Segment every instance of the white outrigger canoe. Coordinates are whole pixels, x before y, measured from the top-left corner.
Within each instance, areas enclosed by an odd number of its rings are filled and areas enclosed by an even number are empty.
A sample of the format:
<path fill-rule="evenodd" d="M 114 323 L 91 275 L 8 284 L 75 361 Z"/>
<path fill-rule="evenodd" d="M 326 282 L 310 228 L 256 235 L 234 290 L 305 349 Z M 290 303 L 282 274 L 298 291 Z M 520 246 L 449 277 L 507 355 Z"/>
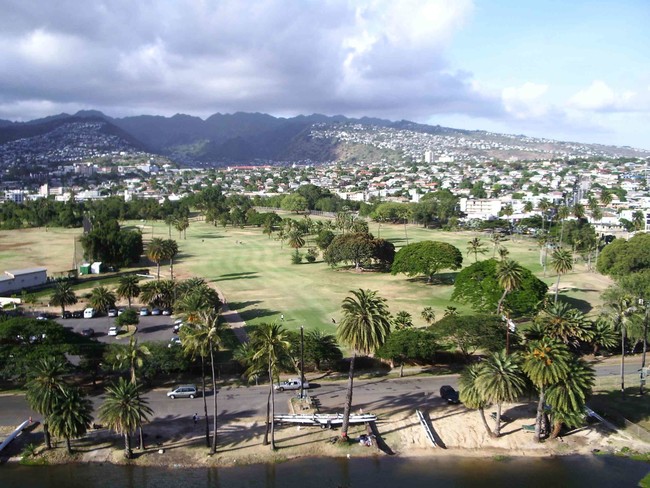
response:
<path fill-rule="evenodd" d="M 342 425 L 343 419 L 343 414 L 283 414 L 274 416 L 274 422 L 281 423 L 288 423 L 300 425 L 315 426 L 319 426 L 322 428 L 330 428 Z M 350 414 L 349 421 L 350 424 L 360 424 L 369 422 L 373 422 L 377 420 L 377 416 L 373 414 Z"/>

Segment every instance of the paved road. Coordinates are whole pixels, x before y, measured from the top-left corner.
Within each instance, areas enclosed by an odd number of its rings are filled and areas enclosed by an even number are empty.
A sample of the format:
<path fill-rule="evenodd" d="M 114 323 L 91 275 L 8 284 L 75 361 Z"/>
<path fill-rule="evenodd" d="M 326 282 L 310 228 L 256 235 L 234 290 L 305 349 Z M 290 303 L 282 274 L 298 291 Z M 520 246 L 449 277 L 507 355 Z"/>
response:
<path fill-rule="evenodd" d="M 138 337 L 141 341 L 159 341 L 168 342 L 172 336 L 172 330 L 175 318 L 171 316 L 150 316 L 139 316 Z M 91 328 L 95 331 L 95 337 L 98 341 L 105 342 L 115 342 L 115 337 L 111 336 L 107 336 L 108 329 L 115 324 L 115 318 L 104 316 L 88 319 L 65 319 L 57 318 L 56 321 L 60 323 L 65 327 L 79 333 L 84 329 Z"/>
<path fill-rule="evenodd" d="M 355 410 L 371 411 L 381 409 L 396 411 L 403 409 L 412 409 L 419 406 L 441 403 L 439 388 L 446 383 L 457 388 L 458 374 L 432 377 L 415 376 L 398 379 L 379 378 L 355 381 L 353 405 Z M 243 387 L 224 387 L 218 392 L 219 417 L 224 421 L 244 418 L 263 417 L 265 413 L 268 385 Z M 146 396 L 158 420 L 189 418 L 196 412 L 202 412 L 202 398 L 169 400 L 165 388 L 149 391 Z M 319 401 L 323 411 L 340 411 L 345 399 L 346 381 L 322 382 L 315 381 L 308 393 Z M 34 419 L 41 418 L 36 413 L 30 412 L 22 395 L 0 396 L 0 425 L 17 425 L 31 414 Z M 607 361 L 596 366 L 597 376 L 618 376 L 619 370 L 616 361 Z M 288 412 L 288 399 L 297 392 L 276 392 L 276 412 Z M 640 356 L 626 360 L 626 371 L 634 373 L 640 366 Z M 97 407 L 103 400 L 103 396 L 92 398 Z M 209 392 L 208 402 L 212 402 Z"/>

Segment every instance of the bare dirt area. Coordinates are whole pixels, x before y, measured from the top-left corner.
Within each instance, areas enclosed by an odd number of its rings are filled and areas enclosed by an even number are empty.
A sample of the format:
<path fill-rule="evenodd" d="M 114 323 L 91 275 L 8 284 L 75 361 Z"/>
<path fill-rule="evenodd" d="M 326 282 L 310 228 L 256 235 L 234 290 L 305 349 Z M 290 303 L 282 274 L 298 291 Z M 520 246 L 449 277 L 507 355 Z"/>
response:
<path fill-rule="evenodd" d="M 73 442 L 74 456 L 67 456 L 63 442 L 59 442 L 53 451 L 45 452 L 42 446 L 38 448 L 37 460 L 53 464 L 74 462 L 129 463 L 144 465 L 183 467 L 196 466 L 226 466 L 281 461 L 301 457 L 359 457 L 392 455 L 408 457 L 437 456 L 447 455 L 481 457 L 510 456 L 534 456 L 538 457 L 575 454 L 586 454 L 594 451 L 615 452 L 625 448 L 648 453 L 650 446 L 625 434 L 615 432 L 597 424 L 587 426 L 569 433 L 558 439 L 537 443 L 532 433 L 523 430 L 522 426 L 534 423 L 534 403 L 504 404 L 503 413 L 509 421 L 502 423 L 501 438 L 492 438 L 486 431 L 477 411 L 470 411 L 462 406 L 446 405 L 425 410 L 438 442 L 438 448 L 431 445 L 414 412 L 401 412 L 397 414 L 379 413 L 377 425 L 379 436 L 378 442 L 369 447 L 357 442 L 346 444 L 332 442 L 340 435 L 337 430 L 287 425 L 275 426 L 276 451 L 263 444 L 265 426 L 263 418 L 228 422 L 219 426 L 217 454 L 210 457 L 205 437 L 205 423 L 201 418 L 196 425 L 191 419 L 169 421 L 159 418 L 145 426 L 146 448 L 141 452 L 137 447 L 137 436 L 133 436 L 134 460 L 128 461 L 123 457 L 124 438 L 103 428 L 93 430 L 84 438 Z M 18 439 L 10 450 L 16 461 L 21 449 L 30 442 L 42 442 L 42 432 L 40 427 Z M 354 426 L 348 434 L 354 440 L 367 433 L 366 426 Z M 492 429 L 494 422 L 487 410 L 488 422 Z M 383 446 L 383 452 L 376 445 Z"/>

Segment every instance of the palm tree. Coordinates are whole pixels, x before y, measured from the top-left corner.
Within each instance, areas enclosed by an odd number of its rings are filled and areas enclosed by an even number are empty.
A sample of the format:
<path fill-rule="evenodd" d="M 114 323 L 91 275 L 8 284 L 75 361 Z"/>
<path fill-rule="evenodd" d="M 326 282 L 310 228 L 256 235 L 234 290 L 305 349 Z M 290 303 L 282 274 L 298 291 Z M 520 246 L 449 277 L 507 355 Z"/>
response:
<path fill-rule="evenodd" d="M 504 289 L 503 293 L 498 303 L 496 313 L 498 316 L 502 311 L 502 306 L 507 294 L 520 287 L 523 279 L 523 274 L 524 270 L 519 263 L 511 259 L 505 259 L 497 263 L 496 268 L 496 275 L 498 284 Z"/>
<path fill-rule="evenodd" d="M 146 254 L 148 259 L 155 263 L 157 267 L 157 279 L 160 280 L 160 265 L 161 261 L 165 258 L 165 253 L 164 240 L 161 238 L 153 238 L 149 243 L 147 247 Z"/>
<path fill-rule="evenodd" d="M 492 242 L 494 247 L 493 248 L 493 259 L 496 255 L 496 253 L 500 246 L 500 244 L 503 240 L 502 236 L 496 232 L 491 235 L 490 239 Z"/>
<path fill-rule="evenodd" d="M 615 290 L 611 294 L 616 296 L 607 303 L 607 308 L 610 321 L 614 328 L 620 330 L 621 344 L 621 358 L 620 369 L 621 393 L 625 395 L 625 384 L 624 380 L 625 368 L 625 345 L 627 333 L 630 326 L 630 317 L 635 313 L 636 309 L 632 304 L 631 298 L 621 293 L 621 291 Z"/>
<path fill-rule="evenodd" d="M 131 305 L 132 299 L 139 296 L 140 292 L 139 281 L 138 275 L 132 274 L 130 275 L 126 275 L 119 278 L 118 286 L 116 290 L 116 295 L 120 298 L 126 298 L 128 301 L 128 306 L 130 309 Z"/>
<path fill-rule="evenodd" d="M 487 422 L 484 409 L 489 405 L 482 391 L 479 387 L 480 383 L 478 379 L 481 372 L 482 366 L 480 363 L 474 363 L 465 368 L 460 375 L 459 384 L 459 397 L 462 403 L 468 408 L 478 410 L 484 426 L 490 436 L 495 436 Z"/>
<path fill-rule="evenodd" d="M 292 229 L 288 234 L 288 242 L 289 246 L 297 250 L 297 249 L 301 248 L 305 245 L 305 241 L 302 230 L 298 229 Z"/>
<path fill-rule="evenodd" d="M 593 324 L 587 319 L 583 313 L 564 302 L 555 302 L 547 305 L 541 312 L 536 320 L 544 329 L 544 335 L 563 342 L 564 344 L 577 346 L 579 341 L 588 342 L 592 339 L 593 331 Z"/>
<path fill-rule="evenodd" d="M 545 337 L 540 340 L 530 342 L 528 349 L 524 354 L 522 368 L 538 391 L 539 399 L 537 409 L 535 431 L 535 438 L 538 442 L 541 440 L 542 424 L 544 421 L 544 409 L 546 389 L 550 386 L 564 380 L 567 376 L 568 372 L 568 363 L 570 356 L 568 349 L 564 344 L 554 339 Z"/>
<path fill-rule="evenodd" d="M 146 283 L 141 287 L 140 300 L 143 302 L 159 308 L 171 308 L 175 298 L 176 292 L 176 282 L 171 280 L 162 280 L 158 281 L 151 281 Z"/>
<path fill-rule="evenodd" d="M 343 318 L 340 322 L 337 329 L 337 337 L 339 341 L 352 349 L 352 355 L 350 363 L 347 392 L 341 434 L 342 440 L 347 440 L 347 434 L 353 394 L 354 364 L 357 353 L 367 355 L 373 353 L 384 344 L 390 332 L 390 321 L 388 308 L 385 299 L 377 295 L 376 291 L 359 289 L 351 291 L 352 295 L 345 298 L 342 304 L 342 310 Z"/>
<path fill-rule="evenodd" d="M 89 301 L 90 306 L 96 309 L 100 313 L 106 313 L 108 309 L 114 308 L 117 299 L 115 293 L 111 291 L 104 286 L 98 286 L 92 289 Z"/>
<path fill-rule="evenodd" d="M 47 449 L 51 449 L 51 441 L 49 429 L 49 423 L 52 413 L 55 409 L 61 393 L 62 385 L 64 384 L 63 377 L 67 370 L 67 362 L 60 357 L 48 356 L 37 360 L 34 364 L 29 376 L 30 378 L 26 384 L 27 390 L 26 399 L 31 409 L 43 415 L 43 425 L 45 441 Z"/>
<path fill-rule="evenodd" d="M 304 353 L 305 361 L 314 363 L 316 370 L 320 370 L 322 361 L 331 363 L 342 359 L 342 354 L 334 335 L 325 333 L 321 330 L 316 329 L 305 333 Z"/>
<path fill-rule="evenodd" d="M 645 223 L 645 215 L 643 211 L 639 210 L 638 210 L 633 213 L 632 218 L 632 222 L 636 231 L 642 231 Z"/>
<path fill-rule="evenodd" d="M 106 398 L 99 409 L 99 416 L 102 422 L 117 433 L 123 435 L 125 444 L 125 458 L 130 459 L 132 455 L 130 436 L 153 411 L 148 405 L 147 401 L 141 397 L 139 385 L 127 381 L 123 378 L 119 378 L 118 382 L 106 388 Z"/>
<path fill-rule="evenodd" d="M 183 238 L 186 239 L 186 230 L 189 226 L 189 221 L 188 217 L 177 217 L 174 221 L 174 225 L 175 229 L 179 232 L 179 237 L 181 233 L 183 234 Z"/>
<path fill-rule="evenodd" d="M 551 204 L 548 199 L 544 198 L 542 198 L 538 203 L 537 207 L 540 211 L 542 219 L 542 232 L 544 231 L 545 213 L 551 208 Z"/>
<path fill-rule="evenodd" d="M 618 337 L 617 333 L 612 326 L 611 322 L 600 316 L 593 324 L 590 342 L 593 347 L 593 352 L 594 356 L 597 354 L 600 347 L 604 347 L 608 348 L 613 347 L 618 343 Z"/>
<path fill-rule="evenodd" d="M 534 206 L 532 202 L 530 201 L 526 201 L 523 208 L 523 212 L 526 214 L 530 213 L 534 210 Z"/>
<path fill-rule="evenodd" d="M 413 326 L 412 318 L 411 314 L 405 311 L 398 311 L 393 320 L 393 323 L 395 330 L 398 330 L 411 327 Z"/>
<path fill-rule="evenodd" d="M 567 364 L 567 374 L 565 379 L 549 386 L 546 395 L 546 402 L 552 407 L 553 427 L 550 438 L 558 437 L 563 422 L 573 427 L 579 426 L 584 414 L 584 410 L 587 398 L 591 393 L 594 382 L 595 374 L 594 369 L 582 359 L 572 355 Z"/>
<path fill-rule="evenodd" d="M 172 239 L 167 239 L 163 241 L 163 246 L 164 258 L 169 260 L 170 264 L 170 279 L 174 280 L 173 267 L 174 259 L 179 251 L 178 245 L 176 241 Z"/>
<path fill-rule="evenodd" d="M 487 249 L 485 249 L 484 245 L 479 238 L 476 237 L 469 241 L 468 240 L 467 254 L 474 254 L 476 263 L 478 260 L 478 254 L 483 254 L 487 253 Z"/>
<path fill-rule="evenodd" d="M 611 204 L 613 200 L 613 196 L 612 192 L 606 189 L 602 189 L 600 197 L 600 201 L 606 209 L 610 204 Z"/>
<path fill-rule="evenodd" d="M 70 440 L 79 438 L 85 435 L 88 427 L 92 420 L 92 403 L 80 389 L 75 387 L 66 386 L 60 389 L 60 395 L 55 405 L 50 417 L 50 427 L 53 434 L 59 437 L 63 437 L 66 442 L 67 453 L 72 454 L 72 452 Z"/>
<path fill-rule="evenodd" d="M 555 295 L 555 303 L 558 300 L 560 277 L 573 269 L 573 260 L 570 252 L 567 250 L 561 248 L 557 248 L 552 255 L 551 262 L 551 266 L 557 274 L 556 286 Z"/>
<path fill-rule="evenodd" d="M 435 312 L 433 308 L 431 307 L 426 307 L 422 310 L 421 315 L 421 316 L 425 321 L 428 325 L 434 324 L 432 323 L 435 322 Z"/>
<path fill-rule="evenodd" d="M 508 355 L 506 351 L 502 351 L 493 354 L 481 363 L 481 369 L 477 380 L 479 389 L 486 401 L 497 405 L 494 433 L 495 437 L 500 437 L 501 415 L 501 411 L 502 403 L 514 401 L 524 391 L 525 383 L 521 368 L 514 356 Z"/>
<path fill-rule="evenodd" d="M 267 428 L 263 442 L 264 446 L 269 444 L 268 435 L 270 426 L 270 443 L 272 451 L 276 449 L 275 443 L 274 430 L 275 425 L 274 420 L 274 379 L 278 371 L 279 366 L 286 361 L 290 347 L 286 331 L 280 324 L 274 323 L 261 323 L 251 336 L 251 347 L 255 352 L 253 356 L 253 361 L 265 362 L 269 379 L 269 394 L 267 398 Z"/>
<path fill-rule="evenodd" d="M 77 303 L 78 299 L 77 298 L 70 282 L 68 281 L 58 281 L 52 294 L 50 299 L 50 303 L 55 306 L 60 306 L 61 308 L 62 316 L 65 312 L 65 307 L 69 305 L 73 305 Z"/>
<path fill-rule="evenodd" d="M 561 247 L 563 242 L 564 226 L 566 220 L 570 214 L 570 208 L 566 205 L 560 205 L 557 210 L 557 217 L 560 222 L 561 220 L 561 227 L 559 243 Z"/>

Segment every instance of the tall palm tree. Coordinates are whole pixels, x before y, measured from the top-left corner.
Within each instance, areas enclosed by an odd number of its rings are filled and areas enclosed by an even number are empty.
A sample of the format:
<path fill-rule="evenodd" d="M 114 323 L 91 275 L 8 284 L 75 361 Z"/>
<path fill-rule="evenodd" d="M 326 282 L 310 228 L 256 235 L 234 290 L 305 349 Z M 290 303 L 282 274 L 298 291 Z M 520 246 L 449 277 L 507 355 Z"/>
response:
<path fill-rule="evenodd" d="M 116 290 L 116 295 L 121 298 L 126 298 L 128 301 L 128 306 L 130 309 L 131 305 L 132 299 L 139 296 L 140 292 L 139 281 L 139 277 L 133 273 L 129 275 L 121 276 L 118 282 L 118 286 Z"/>
<path fill-rule="evenodd" d="M 481 363 L 473 363 L 464 369 L 461 373 L 459 381 L 459 397 L 462 403 L 468 408 L 478 410 L 484 426 L 487 432 L 490 436 L 494 436 L 493 432 L 490 428 L 486 419 L 484 410 L 489 404 L 485 397 L 481 388 L 479 388 L 480 382 L 478 378 L 481 372 L 482 367 Z"/>
<path fill-rule="evenodd" d="M 587 342 L 591 341 L 593 334 L 593 324 L 587 319 L 583 313 L 572 307 L 567 302 L 556 302 L 548 304 L 540 313 L 536 320 L 544 329 L 544 335 L 561 341 L 565 344 L 570 344 L 577 347 L 579 341 Z"/>
<path fill-rule="evenodd" d="M 61 308 L 62 316 L 65 312 L 65 307 L 69 305 L 73 305 L 77 303 L 78 299 L 77 298 L 70 282 L 66 280 L 64 281 L 58 281 L 52 294 L 50 299 L 50 303 L 55 306 L 60 306 Z"/>
<path fill-rule="evenodd" d="M 606 189 L 602 189 L 600 197 L 600 201 L 606 209 L 610 204 L 611 204 L 613 200 L 613 196 L 612 192 Z"/>
<path fill-rule="evenodd" d="M 164 240 L 161 238 L 153 238 L 149 243 L 146 250 L 146 254 L 148 259 L 156 264 L 157 268 L 157 279 L 160 280 L 160 265 L 161 261 L 165 258 L 165 253 Z"/>
<path fill-rule="evenodd" d="M 496 268 L 496 272 L 497 282 L 504 290 L 497 305 L 496 313 L 497 315 L 501 314 L 504 300 L 505 300 L 507 294 L 519 288 L 522 282 L 524 270 L 519 263 L 511 259 L 505 259 L 497 263 Z"/>
<path fill-rule="evenodd" d="M 615 297 L 608 302 L 607 307 L 607 313 L 613 327 L 620 332 L 621 343 L 621 358 L 620 369 L 621 393 L 625 395 L 625 348 L 626 338 L 631 322 L 631 316 L 635 313 L 636 309 L 633 305 L 630 297 L 623 294 L 619 291 Z"/>
<path fill-rule="evenodd" d="M 64 384 L 63 376 L 67 371 L 67 363 L 63 358 L 52 356 L 47 356 L 34 361 L 33 368 L 28 374 L 29 379 L 26 385 L 27 389 L 26 399 L 31 409 L 43 415 L 43 425 L 45 441 L 47 449 L 51 449 L 51 441 L 49 429 L 50 418 L 55 408 L 60 397 L 62 387 Z"/>
<path fill-rule="evenodd" d="M 557 302 L 559 293 L 559 286 L 561 275 L 565 274 L 573 269 L 573 261 L 571 253 L 567 250 L 562 248 L 558 248 L 553 251 L 551 262 L 551 266 L 557 275 L 555 295 L 554 301 Z"/>
<path fill-rule="evenodd" d="M 523 212 L 526 214 L 530 213 L 534 210 L 534 206 L 532 202 L 530 201 L 526 201 L 523 207 Z"/>
<path fill-rule="evenodd" d="M 151 281 L 144 284 L 141 288 L 140 299 L 143 303 L 147 303 L 153 306 L 161 308 L 171 308 L 175 300 L 176 292 L 176 282 L 171 280 L 162 280 L 158 281 Z"/>
<path fill-rule="evenodd" d="M 295 249 L 302 248 L 305 244 L 304 234 L 303 234 L 302 230 L 296 228 L 291 230 L 288 234 L 288 242 L 289 246 Z"/>
<path fill-rule="evenodd" d="M 275 323 L 261 323 L 251 336 L 251 346 L 254 351 L 253 361 L 265 362 L 269 379 L 269 394 L 267 398 L 267 428 L 263 443 L 265 445 L 269 444 L 268 435 L 270 426 L 270 444 L 272 450 L 276 450 L 274 432 L 274 402 L 275 398 L 274 393 L 274 379 L 281 364 L 285 363 L 290 347 L 290 343 L 288 340 L 287 332 L 282 325 Z"/>
<path fill-rule="evenodd" d="M 106 287 L 101 285 L 92 289 L 89 301 L 90 306 L 96 309 L 100 313 L 106 313 L 109 309 L 114 308 L 117 300 L 115 293 L 110 290 Z"/>
<path fill-rule="evenodd" d="M 571 356 L 567 363 L 567 374 L 565 379 L 549 386 L 546 395 L 546 402 L 552 407 L 553 427 L 550 438 L 556 438 L 559 434 L 563 422 L 572 427 L 577 427 L 584 416 L 584 410 L 587 398 L 591 393 L 594 383 L 595 373 L 593 368 L 584 360 L 575 356 Z"/>
<path fill-rule="evenodd" d="M 50 427 L 53 434 L 59 437 L 63 437 L 66 442 L 67 453 L 72 454 L 71 444 L 70 440 L 79 438 L 85 435 L 88 427 L 92 421 L 92 403 L 80 389 L 75 387 L 66 386 L 60 390 L 60 395 L 50 417 Z"/>
<path fill-rule="evenodd" d="M 525 386 L 525 382 L 521 368 L 515 356 L 508 355 L 506 351 L 502 351 L 490 355 L 485 361 L 481 363 L 481 369 L 477 380 L 478 386 L 486 401 L 496 405 L 497 409 L 496 413 L 494 433 L 495 437 L 500 437 L 501 415 L 501 409 L 503 402 L 510 402 L 516 400 L 522 393 Z"/>
<path fill-rule="evenodd" d="M 177 217 L 174 221 L 174 225 L 175 229 L 179 232 L 179 236 L 183 233 L 183 238 L 186 239 L 186 231 L 189 226 L 189 221 L 188 217 Z"/>
<path fill-rule="evenodd" d="M 522 368 L 538 391 L 539 399 L 537 409 L 535 429 L 535 438 L 538 442 L 541 440 L 542 424 L 544 421 L 544 407 L 546 390 L 549 386 L 565 380 L 568 374 L 568 362 L 570 358 L 570 353 L 567 347 L 562 343 L 554 339 L 545 337 L 540 340 L 531 342 L 523 356 L 523 363 Z"/>
<path fill-rule="evenodd" d="M 496 257 L 497 250 L 498 250 L 500 246 L 503 239 L 501 235 L 495 232 L 491 235 L 490 240 L 492 241 L 493 245 L 493 258 Z"/>
<path fill-rule="evenodd" d="M 106 397 L 99 409 L 99 417 L 108 427 L 124 437 L 125 447 L 125 457 L 129 460 L 132 456 L 130 436 L 141 424 L 148 416 L 153 414 L 153 410 L 148 406 L 148 402 L 141 397 L 139 385 L 127 381 L 123 378 L 119 378 L 118 382 L 106 388 Z"/>
<path fill-rule="evenodd" d="M 549 200 L 545 198 L 542 198 L 538 203 L 537 207 L 540 211 L 542 219 L 542 229 L 541 227 L 542 233 L 544 230 L 544 225 L 546 213 L 551 207 L 551 204 Z"/>
<path fill-rule="evenodd" d="M 564 225 L 566 220 L 569 216 L 571 212 L 567 205 L 560 205 L 557 210 L 557 217 L 558 221 L 561 221 L 561 226 L 559 244 L 562 245 L 563 241 L 564 229 Z"/>
<path fill-rule="evenodd" d="M 476 263 L 478 260 L 478 254 L 484 254 L 488 252 L 481 240 L 477 237 L 476 237 L 469 241 L 468 240 L 467 254 L 474 254 Z"/>
<path fill-rule="evenodd" d="M 136 370 L 144 365 L 145 359 L 152 355 L 148 347 L 144 345 L 138 346 L 137 341 L 132 335 L 129 341 L 129 346 L 124 350 L 117 354 L 116 358 L 118 367 L 129 367 L 130 373 L 130 382 L 137 385 L 137 377 Z M 139 437 L 140 449 L 144 451 L 144 436 L 141 422 L 139 429 Z"/>
<path fill-rule="evenodd" d="M 354 364 L 357 353 L 367 355 L 373 353 L 384 344 L 390 332 L 390 316 L 385 299 L 377 295 L 376 291 L 359 289 L 351 291 L 352 295 L 345 298 L 342 303 L 342 311 L 343 317 L 337 328 L 337 337 L 339 341 L 352 349 L 345 406 L 341 434 L 342 440 L 347 440 L 347 434 L 353 394 Z"/>
<path fill-rule="evenodd" d="M 174 259 L 178 254 L 179 250 L 178 245 L 176 241 L 172 239 L 167 239 L 163 241 L 164 258 L 170 261 L 170 279 L 174 280 L 173 267 Z"/>

